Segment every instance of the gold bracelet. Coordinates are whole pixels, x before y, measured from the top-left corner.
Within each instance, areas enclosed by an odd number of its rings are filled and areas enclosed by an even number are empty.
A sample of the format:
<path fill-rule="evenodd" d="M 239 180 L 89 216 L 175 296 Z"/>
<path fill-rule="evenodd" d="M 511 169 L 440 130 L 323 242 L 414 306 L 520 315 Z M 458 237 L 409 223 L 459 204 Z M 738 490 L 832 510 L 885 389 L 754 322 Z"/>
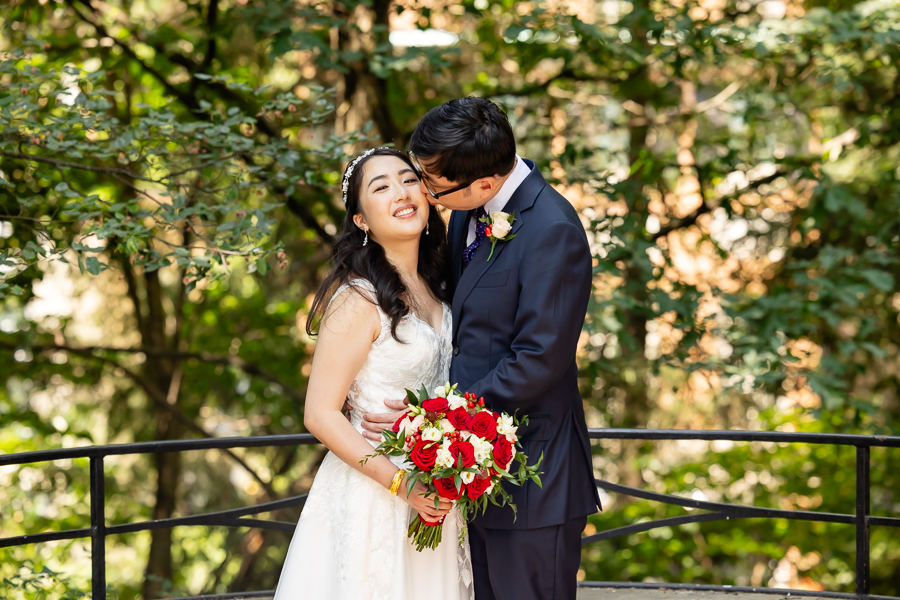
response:
<path fill-rule="evenodd" d="M 406 475 L 406 471 L 402 469 L 398 469 L 393 477 L 390 488 L 390 492 L 392 496 L 397 496 L 402 479 Z"/>

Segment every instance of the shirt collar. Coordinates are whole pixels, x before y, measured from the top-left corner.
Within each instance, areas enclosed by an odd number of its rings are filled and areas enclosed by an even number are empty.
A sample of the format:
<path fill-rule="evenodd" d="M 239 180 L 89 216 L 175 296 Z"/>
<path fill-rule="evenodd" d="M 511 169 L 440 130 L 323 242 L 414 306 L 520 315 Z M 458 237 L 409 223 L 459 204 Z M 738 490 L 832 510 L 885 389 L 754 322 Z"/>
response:
<path fill-rule="evenodd" d="M 498 191 L 496 195 L 487 202 L 484 207 L 487 214 L 504 209 L 514 193 L 522 183 L 530 174 L 531 170 L 525 162 L 520 156 L 516 155 L 516 164 L 512 172 Z"/>

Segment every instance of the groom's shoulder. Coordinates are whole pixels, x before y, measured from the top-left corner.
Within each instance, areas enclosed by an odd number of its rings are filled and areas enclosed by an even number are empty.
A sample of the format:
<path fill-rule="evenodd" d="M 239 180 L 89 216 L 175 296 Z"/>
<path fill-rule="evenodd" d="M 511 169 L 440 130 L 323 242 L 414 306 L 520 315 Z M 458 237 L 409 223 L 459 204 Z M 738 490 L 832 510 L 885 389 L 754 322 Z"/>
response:
<path fill-rule="evenodd" d="M 541 223 L 547 224 L 559 221 L 566 221 L 575 226 L 575 228 L 583 234 L 583 225 L 579 216 L 573 205 L 557 190 L 551 185 L 547 183 L 539 194 L 533 206 L 534 211 L 534 216 L 538 218 Z"/>

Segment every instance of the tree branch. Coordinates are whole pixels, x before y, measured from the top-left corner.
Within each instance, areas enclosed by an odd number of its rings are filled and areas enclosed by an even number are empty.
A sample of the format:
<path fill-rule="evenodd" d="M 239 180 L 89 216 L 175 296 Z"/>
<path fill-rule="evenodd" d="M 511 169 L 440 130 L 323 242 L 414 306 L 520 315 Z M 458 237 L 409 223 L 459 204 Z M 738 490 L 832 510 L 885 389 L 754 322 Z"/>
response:
<path fill-rule="evenodd" d="M 710 207 L 708 203 L 704 200 L 703 204 L 693 213 L 683 219 L 679 219 L 674 223 L 663 228 L 653 236 L 654 242 L 666 236 L 671 232 L 691 226 L 695 224 L 699 216 L 711 212 L 714 207 Z M 770 183 L 781 177 L 786 176 L 786 172 L 777 171 L 776 173 L 750 182 L 754 188 L 764 184 Z M 723 196 L 718 199 L 719 205 L 724 201 L 738 197 L 747 192 L 747 189 Z M 698 172 L 698 181 L 702 180 Z"/>
<path fill-rule="evenodd" d="M 129 348 L 96 346 L 80 347 L 68 346 L 64 344 L 50 343 L 29 347 L 34 351 L 42 352 L 48 350 L 66 351 L 84 355 L 89 355 L 102 360 L 111 360 L 92 354 L 97 351 L 114 353 L 143 354 L 149 356 L 180 360 L 194 359 L 211 364 L 219 364 L 237 367 L 249 375 L 256 376 L 281 387 L 287 395 L 302 403 L 306 397 L 298 391 L 258 365 L 247 361 L 237 356 L 219 355 L 206 352 L 190 352 L 164 348 Z M 12 350 L 17 349 L 18 345 L 0 342 L 0 348 Z M 117 362 L 113 361 L 117 366 L 121 366 Z"/>
<path fill-rule="evenodd" d="M 39 346 L 31 346 L 32 350 L 42 351 L 51 350 L 58 350 L 68 352 L 96 360 L 123 371 L 125 375 L 139 386 L 157 406 L 170 413 L 190 430 L 206 438 L 215 438 L 213 434 L 209 433 L 175 405 L 169 403 L 166 397 L 153 385 L 139 374 L 124 366 L 112 358 L 94 355 L 93 351 L 101 348 L 78 348 L 55 344 L 48 344 Z M 269 482 L 264 479 L 239 456 L 229 449 L 222 449 L 248 472 L 263 488 L 271 498 L 277 498 L 278 496 Z M 0 341 L 0 348 L 15 349 L 15 345 Z"/>
<path fill-rule="evenodd" d="M 489 95 L 491 97 L 508 95 L 515 96 L 529 96 L 541 92 L 546 92 L 547 87 L 558 80 L 583 81 L 616 83 L 605 77 L 580 74 L 570 69 L 566 69 L 542 83 L 537 83 L 527 86 L 515 89 L 510 88 L 493 90 Z"/>

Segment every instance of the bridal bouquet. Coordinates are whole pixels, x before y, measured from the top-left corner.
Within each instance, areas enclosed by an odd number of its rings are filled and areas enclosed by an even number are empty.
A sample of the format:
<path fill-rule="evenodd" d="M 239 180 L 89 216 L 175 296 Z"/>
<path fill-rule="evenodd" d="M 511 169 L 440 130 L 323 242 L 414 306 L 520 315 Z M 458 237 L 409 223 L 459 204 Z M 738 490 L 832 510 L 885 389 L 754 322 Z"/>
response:
<path fill-rule="evenodd" d="M 499 506 L 509 505 L 515 513 L 516 508 L 501 482 L 506 481 L 514 485 L 520 485 L 530 479 L 541 485 L 537 469 L 543 457 L 529 467 L 516 434 L 518 427 L 527 423 L 527 417 L 520 420 L 504 413 L 496 413 L 484 407 L 484 400 L 468 393 L 458 393 L 457 386 L 447 383 L 430 394 L 423 386 L 418 395 L 408 389 L 409 409 L 395 422 L 392 431 L 383 431 L 383 440 L 373 455 L 403 456 L 413 466 L 408 475 L 407 484 L 410 490 L 415 481 L 421 481 L 428 490 L 428 495 L 434 494 L 436 508 L 440 497 L 453 501 L 465 520 L 486 509 L 488 501 Z M 411 524 L 408 531 L 418 550 L 437 547 L 441 540 L 443 518 L 440 522 L 426 522 L 419 516 Z M 514 473 L 509 470 L 514 460 L 519 466 Z"/>

